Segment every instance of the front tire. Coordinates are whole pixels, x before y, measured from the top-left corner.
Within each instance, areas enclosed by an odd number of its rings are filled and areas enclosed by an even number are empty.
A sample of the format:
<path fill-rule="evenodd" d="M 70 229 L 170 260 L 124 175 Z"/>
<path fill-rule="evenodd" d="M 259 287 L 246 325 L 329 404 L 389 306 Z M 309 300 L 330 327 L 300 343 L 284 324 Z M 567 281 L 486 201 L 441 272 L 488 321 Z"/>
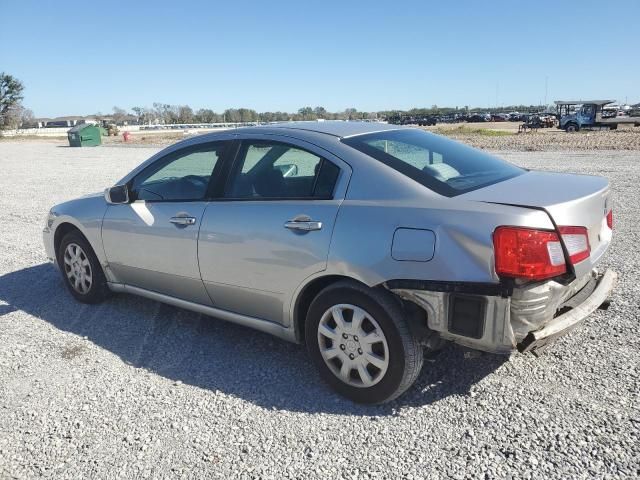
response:
<path fill-rule="evenodd" d="M 579 131 L 579 127 L 577 124 L 573 123 L 569 123 L 565 128 L 566 132 L 569 133 L 573 133 Z"/>
<path fill-rule="evenodd" d="M 102 302 L 111 295 L 101 265 L 90 244 L 79 231 L 71 231 L 64 236 L 59 246 L 57 257 L 58 264 L 66 286 L 75 299 L 83 303 L 93 304 Z"/>
<path fill-rule="evenodd" d="M 372 289 L 352 281 L 341 281 L 322 290 L 310 305 L 305 327 L 305 340 L 311 357 L 324 381 L 340 394 L 358 403 L 376 404 L 391 401 L 403 393 L 414 383 L 420 372 L 423 362 L 423 349 L 410 331 L 400 302 L 388 291 Z"/>

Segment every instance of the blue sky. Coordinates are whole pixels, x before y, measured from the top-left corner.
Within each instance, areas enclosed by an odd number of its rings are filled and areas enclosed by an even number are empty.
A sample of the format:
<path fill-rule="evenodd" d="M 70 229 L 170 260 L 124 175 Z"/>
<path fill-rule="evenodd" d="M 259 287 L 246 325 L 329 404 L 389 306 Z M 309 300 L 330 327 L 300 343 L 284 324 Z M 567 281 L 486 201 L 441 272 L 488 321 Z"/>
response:
<path fill-rule="evenodd" d="M 110 112 L 113 107 L 151 106 L 156 101 L 222 110 L 232 107 L 247 107 L 262 111 L 293 111 L 303 106 L 323 106 L 332 112 L 350 107 L 366 111 L 427 106 L 489 106 L 542 102 L 545 97 L 545 79 L 549 79 L 547 101 L 564 98 L 608 98 L 640 102 L 640 63 L 634 32 L 640 23 L 640 1 L 471 1 L 459 0 L 443 2 L 411 1 L 398 2 L 350 1 L 304 1 L 214 2 L 181 0 L 76 2 L 0 0 L 0 70 L 17 76 L 26 86 L 24 103 L 38 116 L 50 116 Z"/>

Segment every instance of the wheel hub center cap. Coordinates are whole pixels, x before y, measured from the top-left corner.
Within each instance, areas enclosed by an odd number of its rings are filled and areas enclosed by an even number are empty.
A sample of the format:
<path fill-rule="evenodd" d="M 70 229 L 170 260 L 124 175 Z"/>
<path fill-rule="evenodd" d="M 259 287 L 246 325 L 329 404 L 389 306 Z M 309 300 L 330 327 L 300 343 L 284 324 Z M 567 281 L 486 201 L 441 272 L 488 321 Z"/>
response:
<path fill-rule="evenodd" d="M 357 345 L 355 341 L 351 340 L 348 340 L 346 343 L 346 347 L 349 352 L 353 352 L 357 349 Z"/>

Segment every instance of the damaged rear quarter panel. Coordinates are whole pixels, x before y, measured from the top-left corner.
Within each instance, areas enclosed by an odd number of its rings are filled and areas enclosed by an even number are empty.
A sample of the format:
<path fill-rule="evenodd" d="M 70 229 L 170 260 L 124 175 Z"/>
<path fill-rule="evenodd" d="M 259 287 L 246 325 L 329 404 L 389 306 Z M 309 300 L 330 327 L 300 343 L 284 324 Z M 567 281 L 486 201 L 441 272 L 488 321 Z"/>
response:
<path fill-rule="evenodd" d="M 470 202 L 425 195 L 424 201 L 408 201 L 344 200 L 337 217 L 331 245 L 326 273 L 349 276 L 371 286 L 395 279 L 499 283 L 499 279 L 495 272 L 492 237 L 494 229 L 501 225 L 525 226 L 533 228 L 552 229 L 553 225 L 545 212 L 517 207 Z M 394 234 L 398 228 L 431 230 L 435 235 L 435 247 L 433 257 L 427 261 L 400 261 L 393 258 L 392 249 Z"/>

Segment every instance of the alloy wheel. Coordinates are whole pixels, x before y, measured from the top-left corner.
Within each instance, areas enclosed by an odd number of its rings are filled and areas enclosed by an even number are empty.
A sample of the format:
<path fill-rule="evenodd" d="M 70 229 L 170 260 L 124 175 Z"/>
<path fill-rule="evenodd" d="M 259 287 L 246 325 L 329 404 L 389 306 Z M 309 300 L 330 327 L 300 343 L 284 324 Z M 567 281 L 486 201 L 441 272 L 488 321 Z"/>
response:
<path fill-rule="evenodd" d="M 92 285 L 92 272 L 89 260 L 83 249 L 77 243 L 71 243 L 66 246 L 63 259 L 64 261 L 64 268 L 69 282 L 75 291 L 83 295 L 88 293 Z"/>

